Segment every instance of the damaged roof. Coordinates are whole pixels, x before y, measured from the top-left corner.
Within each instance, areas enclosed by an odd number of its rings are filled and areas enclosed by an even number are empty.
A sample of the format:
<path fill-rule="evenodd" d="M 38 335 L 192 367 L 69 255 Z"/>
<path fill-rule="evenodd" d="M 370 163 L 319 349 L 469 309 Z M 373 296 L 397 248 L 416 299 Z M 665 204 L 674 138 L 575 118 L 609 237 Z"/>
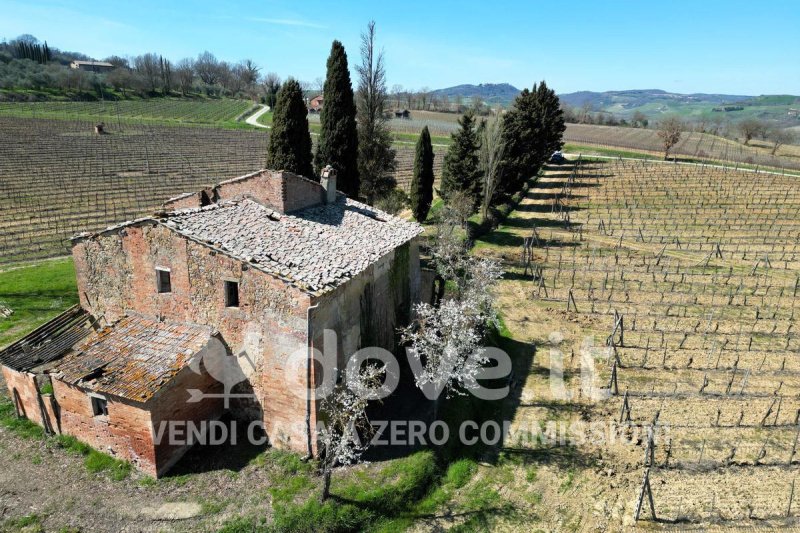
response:
<path fill-rule="evenodd" d="M 111 326 L 106 327 L 93 334 L 73 348 L 53 371 L 56 377 L 70 384 L 98 392 L 110 394 L 138 402 L 145 402 L 151 398 L 182 369 L 189 364 L 195 355 L 206 346 L 213 332 L 209 327 L 191 324 L 156 320 L 135 314 L 130 314 Z"/>
<path fill-rule="evenodd" d="M 317 205 L 287 214 L 282 214 L 247 198 L 235 201 L 226 201 L 199 208 L 180 210 L 165 215 L 160 222 L 180 234 L 197 241 L 215 247 L 234 257 L 257 265 L 260 269 L 296 283 L 299 287 L 317 293 L 326 292 L 357 275 L 386 254 L 422 233 L 420 226 L 340 195 L 336 203 Z"/>
<path fill-rule="evenodd" d="M 76 304 L 66 311 L 17 341 L 0 352 L 0 363 L 14 370 L 21 372 L 28 372 L 39 366 L 49 363 L 58 359 L 68 351 L 79 341 L 88 336 L 92 331 L 91 325 L 93 321 L 90 315 Z"/>

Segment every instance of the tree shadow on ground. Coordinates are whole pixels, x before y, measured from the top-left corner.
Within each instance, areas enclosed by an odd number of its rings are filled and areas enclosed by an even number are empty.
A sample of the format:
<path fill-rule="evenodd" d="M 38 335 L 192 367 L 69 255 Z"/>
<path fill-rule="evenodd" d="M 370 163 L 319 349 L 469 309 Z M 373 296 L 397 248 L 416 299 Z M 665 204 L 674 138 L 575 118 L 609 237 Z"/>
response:
<path fill-rule="evenodd" d="M 519 206 L 517 210 L 524 213 L 551 213 L 555 214 L 556 212 L 553 208 L 553 203 L 546 203 L 544 204 L 524 204 Z M 557 211 L 570 212 L 575 212 L 585 210 L 585 208 L 583 207 L 572 205 L 564 205 Z M 514 220 L 527 220 L 521 217 L 515 217 Z"/>

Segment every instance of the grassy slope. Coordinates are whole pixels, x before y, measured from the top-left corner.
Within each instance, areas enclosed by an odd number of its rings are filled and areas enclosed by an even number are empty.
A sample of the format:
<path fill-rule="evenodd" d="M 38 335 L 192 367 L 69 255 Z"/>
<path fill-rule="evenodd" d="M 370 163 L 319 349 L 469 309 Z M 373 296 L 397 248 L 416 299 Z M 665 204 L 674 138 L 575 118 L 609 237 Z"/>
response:
<path fill-rule="evenodd" d="M 245 100 L 165 97 L 146 100 L 128 100 L 101 102 L 70 102 L 56 101 L 21 103 L 0 103 L 0 116 L 11 116 L 25 118 L 41 118 L 61 120 L 81 120 L 95 122 L 105 122 L 110 125 L 120 123 L 184 125 L 214 125 L 228 128 L 251 127 L 235 119 L 255 107 L 253 103 Z"/>
<path fill-rule="evenodd" d="M 13 268 L 0 272 L 0 303 L 14 311 L 10 317 L 0 319 L 0 347 L 7 345 L 60 313 L 67 308 L 77 303 L 78 299 L 73 262 L 70 258 L 45 261 L 34 265 Z"/>

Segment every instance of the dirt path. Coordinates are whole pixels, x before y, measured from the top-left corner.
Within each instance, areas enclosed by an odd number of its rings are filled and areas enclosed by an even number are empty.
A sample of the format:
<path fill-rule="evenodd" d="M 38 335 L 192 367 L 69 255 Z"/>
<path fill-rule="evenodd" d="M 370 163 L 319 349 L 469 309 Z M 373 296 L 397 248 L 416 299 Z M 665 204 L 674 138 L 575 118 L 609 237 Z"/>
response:
<path fill-rule="evenodd" d="M 246 118 L 245 121 L 248 124 L 260 128 L 270 129 L 270 126 L 265 125 L 258 122 L 258 119 L 264 114 L 270 111 L 270 106 L 262 105 L 261 109 L 260 109 Z"/>

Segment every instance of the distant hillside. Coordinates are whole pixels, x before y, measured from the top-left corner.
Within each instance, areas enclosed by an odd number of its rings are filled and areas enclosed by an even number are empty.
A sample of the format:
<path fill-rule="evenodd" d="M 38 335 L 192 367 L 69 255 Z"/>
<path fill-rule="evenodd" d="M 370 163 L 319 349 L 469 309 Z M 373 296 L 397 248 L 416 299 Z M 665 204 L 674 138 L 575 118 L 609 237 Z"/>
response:
<path fill-rule="evenodd" d="M 726 103 L 735 103 L 751 99 L 751 96 L 700 93 L 690 94 L 671 93 L 656 89 L 647 89 L 645 90 L 632 90 L 597 92 L 583 91 L 558 95 L 561 101 L 571 106 L 580 107 L 588 103 L 595 109 L 600 110 L 613 106 L 618 106 L 624 109 L 630 109 L 655 103 L 682 104 L 707 104 L 718 105 Z"/>
<path fill-rule="evenodd" d="M 466 84 L 435 90 L 432 94 L 440 97 L 445 96 L 451 99 L 458 96 L 470 99 L 479 99 L 489 104 L 497 103 L 506 105 L 513 101 L 519 93 L 521 91 L 508 83 L 502 83 L 496 84 L 488 83 L 486 84 Z"/>
<path fill-rule="evenodd" d="M 799 117 L 789 112 L 800 104 L 800 97 L 789 95 L 770 95 L 754 96 L 698 93 L 690 94 L 673 93 L 655 89 L 599 92 L 583 91 L 558 95 L 563 103 L 578 108 L 588 105 L 592 111 L 612 115 L 618 118 L 630 118 L 635 112 L 640 112 L 648 117 L 657 119 L 665 115 L 675 114 L 689 120 L 707 120 L 713 117 L 721 117 L 730 121 L 736 121 L 746 118 L 754 118 L 771 121 L 787 126 L 792 126 L 798 123 Z"/>

